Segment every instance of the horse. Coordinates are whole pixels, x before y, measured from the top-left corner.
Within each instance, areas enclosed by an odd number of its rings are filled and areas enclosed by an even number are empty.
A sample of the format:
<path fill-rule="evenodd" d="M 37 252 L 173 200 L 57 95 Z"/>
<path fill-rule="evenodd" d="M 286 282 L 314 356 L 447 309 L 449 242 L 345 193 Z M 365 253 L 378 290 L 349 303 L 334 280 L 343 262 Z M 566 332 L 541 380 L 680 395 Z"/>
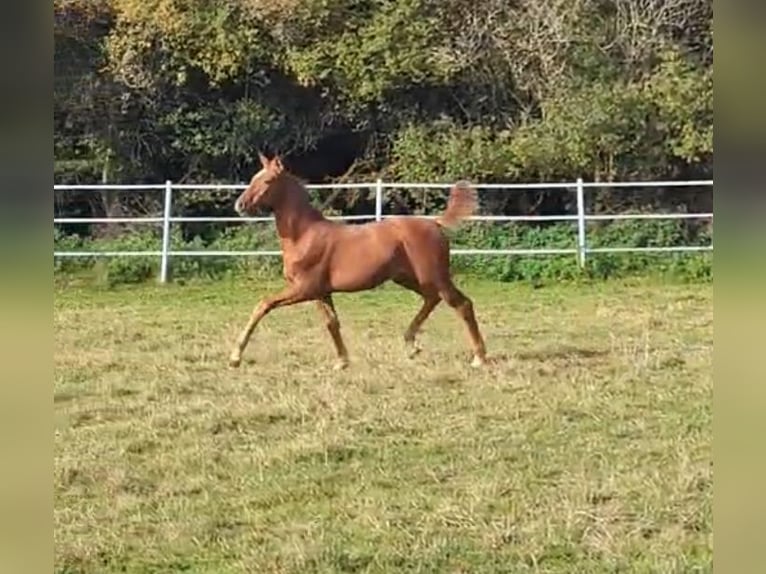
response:
<path fill-rule="evenodd" d="M 305 184 L 286 169 L 278 155 L 270 159 L 259 152 L 261 167 L 235 202 L 235 211 L 242 217 L 255 215 L 262 208 L 273 211 L 283 259 L 283 274 L 287 284 L 280 292 L 264 298 L 257 304 L 231 352 L 229 360 L 230 367 L 239 367 L 243 352 L 259 322 L 274 309 L 304 302 L 315 301 L 332 339 L 337 357 L 334 369 L 345 369 L 349 364 L 349 355 L 341 333 L 341 326 L 332 298 L 333 293 L 347 293 L 373 289 L 389 280 L 423 297 L 422 305 L 404 333 L 406 355 L 413 358 L 420 350 L 416 343 L 416 336 L 424 322 L 442 300 L 456 312 L 466 326 L 473 353 L 472 366 L 481 367 L 486 361 L 485 344 L 476 319 L 472 300 L 456 287 L 451 277 L 449 241 L 444 229 L 454 228 L 477 209 L 476 191 L 466 182 L 459 182 L 452 186 L 445 211 L 436 219 L 409 217 L 390 218 L 358 225 L 349 225 L 327 219 L 311 204 Z"/>

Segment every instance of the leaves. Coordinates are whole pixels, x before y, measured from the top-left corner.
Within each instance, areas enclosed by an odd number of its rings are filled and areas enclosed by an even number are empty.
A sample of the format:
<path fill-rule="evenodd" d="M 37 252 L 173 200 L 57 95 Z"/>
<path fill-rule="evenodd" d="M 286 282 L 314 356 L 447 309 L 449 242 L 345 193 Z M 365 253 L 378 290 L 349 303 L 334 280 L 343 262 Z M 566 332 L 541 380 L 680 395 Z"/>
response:
<path fill-rule="evenodd" d="M 704 172 L 712 168 L 712 7 L 701 0 L 553 0 L 549 2 L 481 0 L 56 0 L 55 151 L 59 162 L 110 157 L 115 178 L 241 180 L 248 177 L 258 148 L 291 154 L 299 167 L 306 157 L 324 164 L 323 173 L 337 177 L 353 162 L 403 178 L 448 180 L 463 177 L 486 180 L 663 177 L 682 165 Z"/>

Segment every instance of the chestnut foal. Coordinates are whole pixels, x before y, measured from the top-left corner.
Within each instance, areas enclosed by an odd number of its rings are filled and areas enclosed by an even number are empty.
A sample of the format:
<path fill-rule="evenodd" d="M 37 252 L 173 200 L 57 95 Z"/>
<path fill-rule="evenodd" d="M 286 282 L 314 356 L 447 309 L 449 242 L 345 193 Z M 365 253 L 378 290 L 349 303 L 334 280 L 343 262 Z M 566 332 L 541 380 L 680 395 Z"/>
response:
<path fill-rule="evenodd" d="M 449 241 L 440 227 L 453 227 L 477 208 L 476 192 L 466 183 L 458 183 L 451 190 L 446 211 L 436 220 L 421 218 L 392 218 L 360 225 L 347 225 L 329 220 L 311 205 L 305 186 L 284 168 L 280 157 L 269 159 L 259 153 L 262 169 L 253 176 L 249 185 L 236 201 L 235 210 L 242 216 L 254 214 L 258 208 L 265 207 L 273 211 L 280 240 L 287 286 L 280 292 L 264 299 L 257 305 L 231 353 L 229 362 L 234 368 L 240 365 L 242 354 L 254 330 L 263 317 L 276 308 L 315 300 L 334 343 L 338 361 L 335 368 L 342 369 L 348 365 L 348 353 L 341 335 L 339 320 L 332 299 L 332 292 L 353 292 L 371 289 L 389 280 L 421 295 L 424 303 L 403 335 L 409 356 L 414 356 L 418 351 L 414 340 L 421 326 L 442 299 L 453 308 L 466 324 L 473 351 L 473 366 L 481 366 L 486 360 L 485 346 L 474 313 L 472 301 L 454 286 L 450 273 Z"/>

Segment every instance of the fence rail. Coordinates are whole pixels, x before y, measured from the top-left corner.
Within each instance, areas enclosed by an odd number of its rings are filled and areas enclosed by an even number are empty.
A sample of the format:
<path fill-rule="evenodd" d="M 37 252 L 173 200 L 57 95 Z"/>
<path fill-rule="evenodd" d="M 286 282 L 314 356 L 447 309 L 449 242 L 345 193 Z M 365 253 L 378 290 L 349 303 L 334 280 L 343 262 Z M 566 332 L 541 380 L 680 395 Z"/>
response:
<path fill-rule="evenodd" d="M 573 248 L 507 249 L 454 249 L 450 252 L 457 255 L 554 255 L 571 254 L 576 256 L 580 266 L 585 267 L 588 253 L 628 253 L 667 252 L 671 253 L 713 251 L 713 245 L 697 246 L 615 247 L 587 247 L 587 221 L 682 219 L 713 219 L 713 213 L 590 214 L 586 212 L 585 193 L 587 189 L 612 188 L 624 188 L 713 187 L 713 180 L 617 182 L 586 182 L 579 179 L 575 182 L 493 184 L 473 184 L 477 190 L 515 191 L 524 190 L 565 190 L 575 193 L 577 214 L 513 216 L 479 215 L 467 218 L 474 221 L 500 222 L 565 221 L 577 222 L 577 246 Z M 228 184 L 175 184 L 168 180 L 163 184 L 116 184 L 54 185 L 54 191 L 163 191 L 163 216 L 98 218 L 68 217 L 54 218 L 53 224 L 104 223 L 129 223 L 162 224 L 161 250 L 147 251 L 53 251 L 54 258 L 87 257 L 122 257 L 155 256 L 160 258 L 160 282 L 168 282 L 171 257 L 240 256 L 278 256 L 282 253 L 277 250 L 232 251 L 194 250 L 172 250 L 170 243 L 172 223 L 253 222 L 273 221 L 274 217 L 200 217 L 172 215 L 174 192 L 193 191 L 242 191 L 246 185 Z M 308 190 L 362 189 L 375 190 L 375 214 L 328 217 L 335 220 L 350 221 L 380 220 L 395 216 L 383 214 L 385 191 L 389 189 L 434 190 L 447 190 L 451 184 L 427 183 L 399 183 L 378 181 L 370 183 L 308 185 Z M 431 218 L 436 216 L 413 216 Z"/>

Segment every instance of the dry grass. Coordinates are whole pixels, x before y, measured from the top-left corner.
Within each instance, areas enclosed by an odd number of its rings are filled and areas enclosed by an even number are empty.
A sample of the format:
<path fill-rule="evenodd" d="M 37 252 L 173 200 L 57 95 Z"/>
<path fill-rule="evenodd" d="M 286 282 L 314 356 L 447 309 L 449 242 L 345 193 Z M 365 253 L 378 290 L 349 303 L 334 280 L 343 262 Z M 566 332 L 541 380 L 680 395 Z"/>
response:
<path fill-rule="evenodd" d="M 335 299 L 353 360 L 348 372 L 332 372 L 332 346 L 313 304 L 275 311 L 257 331 L 238 372 L 224 367 L 231 344 L 264 286 L 244 282 L 159 288 L 152 286 L 105 291 L 68 287 L 55 292 L 55 543 L 57 572 L 711 572 L 712 564 L 712 286 L 626 285 L 572 286 L 534 290 L 519 286 L 459 282 L 473 298 L 495 363 L 482 372 L 472 371 L 463 329 L 448 308 L 438 307 L 420 339 L 425 351 L 414 360 L 405 359 L 400 335 L 419 305 L 413 296 L 394 287 Z"/>

